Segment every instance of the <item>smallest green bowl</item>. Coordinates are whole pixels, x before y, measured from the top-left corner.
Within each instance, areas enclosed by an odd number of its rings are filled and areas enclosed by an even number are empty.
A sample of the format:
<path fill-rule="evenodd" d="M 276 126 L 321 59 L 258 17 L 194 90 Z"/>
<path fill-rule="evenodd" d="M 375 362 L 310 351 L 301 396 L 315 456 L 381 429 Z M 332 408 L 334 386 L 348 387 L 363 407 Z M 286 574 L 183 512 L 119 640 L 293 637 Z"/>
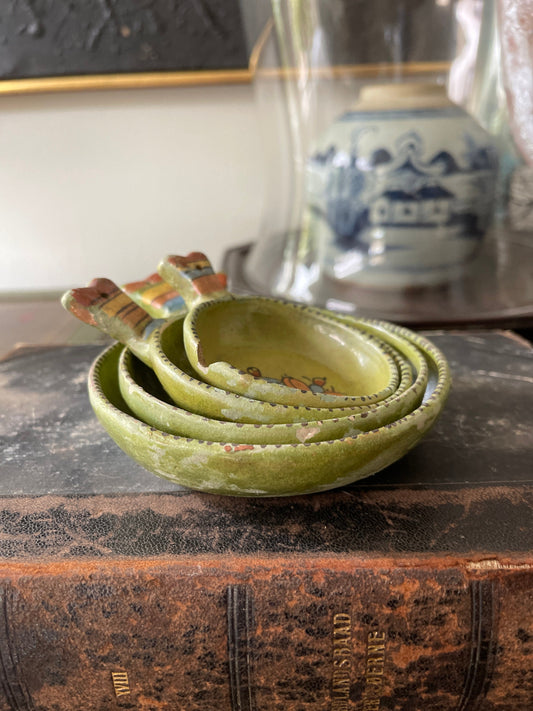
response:
<path fill-rule="evenodd" d="M 398 384 L 398 373 L 391 359 L 368 334 L 339 321 L 327 311 L 265 297 L 246 297 L 200 303 L 184 320 L 184 342 L 189 361 L 202 378 L 212 385 L 253 399 L 287 405 L 306 405 L 313 408 L 341 408 L 382 401 L 394 393 Z"/>
<path fill-rule="evenodd" d="M 282 405 L 334 409 L 381 401 L 392 395 L 398 383 L 398 373 L 390 359 L 361 331 L 336 319 L 326 310 L 267 297 L 251 296 L 237 297 L 231 294 L 217 277 L 206 255 L 199 252 L 193 252 L 186 256 L 168 255 L 159 265 L 160 276 L 182 295 L 189 309 L 183 321 L 184 346 L 189 362 L 201 379 L 213 386 L 251 399 Z"/>

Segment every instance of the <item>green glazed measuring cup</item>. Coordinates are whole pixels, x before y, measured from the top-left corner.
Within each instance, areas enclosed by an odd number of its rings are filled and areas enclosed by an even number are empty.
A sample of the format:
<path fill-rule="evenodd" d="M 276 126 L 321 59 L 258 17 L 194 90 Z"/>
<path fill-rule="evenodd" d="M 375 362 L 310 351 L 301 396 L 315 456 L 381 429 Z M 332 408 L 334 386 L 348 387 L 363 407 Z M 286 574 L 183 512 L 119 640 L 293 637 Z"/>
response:
<path fill-rule="evenodd" d="M 327 407 L 314 409 L 302 406 L 289 406 L 255 400 L 222 390 L 200 381 L 193 374 L 181 345 L 182 331 L 182 316 L 169 320 L 154 319 L 115 284 L 107 279 L 95 279 L 89 287 L 69 290 L 63 297 L 62 302 L 65 307 L 81 320 L 98 328 L 126 345 L 144 362 L 151 366 L 165 389 L 177 404 L 193 412 L 218 419 L 255 424 L 267 423 L 306 422 L 312 419 L 331 419 L 341 414 L 337 409 Z M 342 414 L 349 415 L 368 408 L 368 403 L 343 409 Z M 382 352 L 382 357 L 390 361 L 390 369 L 396 380 L 399 380 L 398 370 L 391 356 Z M 372 342 L 369 334 L 368 343 Z"/>
<path fill-rule="evenodd" d="M 405 397 L 390 407 L 369 407 L 357 413 L 344 414 L 344 409 L 336 410 L 341 416 L 335 418 L 294 423 L 262 424 L 235 423 L 206 417 L 177 406 L 171 401 L 152 370 L 133 355 L 129 349 L 123 347 L 118 364 L 118 379 L 121 395 L 134 414 L 142 421 L 168 433 L 197 439 L 221 442 L 261 444 L 282 444 L 321 441 L 352 435 L 387 424 L 407 413 L 422 400 L 423 388 L 419 388 L 419 397 Z M 401 362 L 402 389 L 406 391 L 412 382 L 412 372 L 407 362 Z"/>
<path fill-rule="evenodd" d="M 208 259 L 203 253 L 193 252 L 186 256 L 168 256 L 160 264 L 158 270 L 163 279 L 182 294 L 189 309 L 183 324 L 185 350 L 192 366 L 202 379 L 213 385 L 254 399 L 288 405 L 337 408 L 366 403 L 377 403 L 392 395 L 398 385 L 397 376 L 382 351 L 364 337 L 359 330 L 337 320 L 327 312 L 271 298 L 257 297 L 233 297 L 219 282 Z"/>
<path fill-rule="evenodd" d="M 121 394 L 135 415 L 145 422 L 166 432 L 200 439 L 238 443 L 287 443 L 333 439 L 387 424 L 404 415 L 420 404 L 424 392 L 425 364 L 422 356 L 417 347 L 392 333 L 387 332 L 388 345 L 382 338 L 381 347 L 388 350 L 394 356 L 401 374 L 400 384 L 392 402 L 384 401 L 383 406 L 368 406 L 358 414 L 350 410 L 347 416 L 344 409 L 335 410 L 340 416 L 329 420 L 313 420 L 298 424 L 260 425 L 236 424 L 199 415 L 174 405 L 158 381 L 153 371 L 136 358 L 128 349 L 123 349 L 118 363 L 118 377 Z M 137 303 L 155 316 L 171 316 L 173 309 L 182 310 L 183 301 L 177 299 L 177 294 L 153 275 L 144 280 L 123 286 Z M 416 375 L 416 380 L 413 386 L 413 370 Z M 366 329 L 374 329 L 372 325 L 366 324 Z"/>

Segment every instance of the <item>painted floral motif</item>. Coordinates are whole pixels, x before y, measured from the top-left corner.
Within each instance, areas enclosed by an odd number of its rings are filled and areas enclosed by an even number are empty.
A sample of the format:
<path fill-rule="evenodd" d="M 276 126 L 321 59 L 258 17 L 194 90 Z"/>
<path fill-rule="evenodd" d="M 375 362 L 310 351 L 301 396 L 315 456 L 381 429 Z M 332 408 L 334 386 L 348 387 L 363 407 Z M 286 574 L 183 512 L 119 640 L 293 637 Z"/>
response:
<path fill-rule="evenodd" d="M 344 393 L 336 392 L 333 386 L 326 387 L 327 378 L 323 377 L 316 377 L 310 378 L 302 376 L 307 382 L 301 379 L 289 375 L 285 375 L 280 379 L 269 377 L 262 375 L 260 369 L 254 366 L 247 367 L 247 373 L 257 379 L 261 378 L 267 382 L 285 385 L 285 386 L 304 391 L 308 391 L 318 393 L 325 393 L 335 395 L 344 395 Z"/>

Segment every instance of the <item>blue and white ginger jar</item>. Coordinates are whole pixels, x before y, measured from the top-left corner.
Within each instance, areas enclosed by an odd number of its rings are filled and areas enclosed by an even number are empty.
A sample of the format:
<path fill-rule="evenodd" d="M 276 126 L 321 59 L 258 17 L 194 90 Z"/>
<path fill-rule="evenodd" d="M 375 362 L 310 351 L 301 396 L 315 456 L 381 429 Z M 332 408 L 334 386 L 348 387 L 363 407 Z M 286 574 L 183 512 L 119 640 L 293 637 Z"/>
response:
<path fill-rule="evenodd" d="M 444 87 L 424 84 L 398 84 L 368 87 L 362 91 L 359 104 L 336 120 L 321 138 L 308 163 L 306 183 L 309 225 L 320 247 L 320 258 L 327 275 L 336 279 L 381 288 L 396 288 L 438 284 L 460 276 L 477 249 L 492 217 L 498 165 L 497 153 L 493 139 L 467 112 L 449 100 Z"/>

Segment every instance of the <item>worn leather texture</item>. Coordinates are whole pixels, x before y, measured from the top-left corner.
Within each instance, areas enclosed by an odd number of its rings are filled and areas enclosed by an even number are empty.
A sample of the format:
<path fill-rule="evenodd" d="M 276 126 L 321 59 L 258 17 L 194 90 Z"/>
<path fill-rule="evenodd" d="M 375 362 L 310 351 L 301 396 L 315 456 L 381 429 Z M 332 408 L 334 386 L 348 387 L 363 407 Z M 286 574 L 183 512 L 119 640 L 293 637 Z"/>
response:
<path fill-rule="evenodd" d="M 62 562 L 33 566 L 15 565 L 1 573 L 0 610 L 1 710 L 99 710 L 116 708 L 257 711 L 378 708 L 383 709 L 454 711 L 488 710 L 529 711 L 533 697 L 531 613 L 532 568 L 521 561 L 502 563 L 499 570 L 472 568 L 463 560 L 366 560 L 359 556 L 252 556 L 184 557 L 180 559 Z M 112 674 L 127 674 L 127 693 L 117 695 Z"/>

